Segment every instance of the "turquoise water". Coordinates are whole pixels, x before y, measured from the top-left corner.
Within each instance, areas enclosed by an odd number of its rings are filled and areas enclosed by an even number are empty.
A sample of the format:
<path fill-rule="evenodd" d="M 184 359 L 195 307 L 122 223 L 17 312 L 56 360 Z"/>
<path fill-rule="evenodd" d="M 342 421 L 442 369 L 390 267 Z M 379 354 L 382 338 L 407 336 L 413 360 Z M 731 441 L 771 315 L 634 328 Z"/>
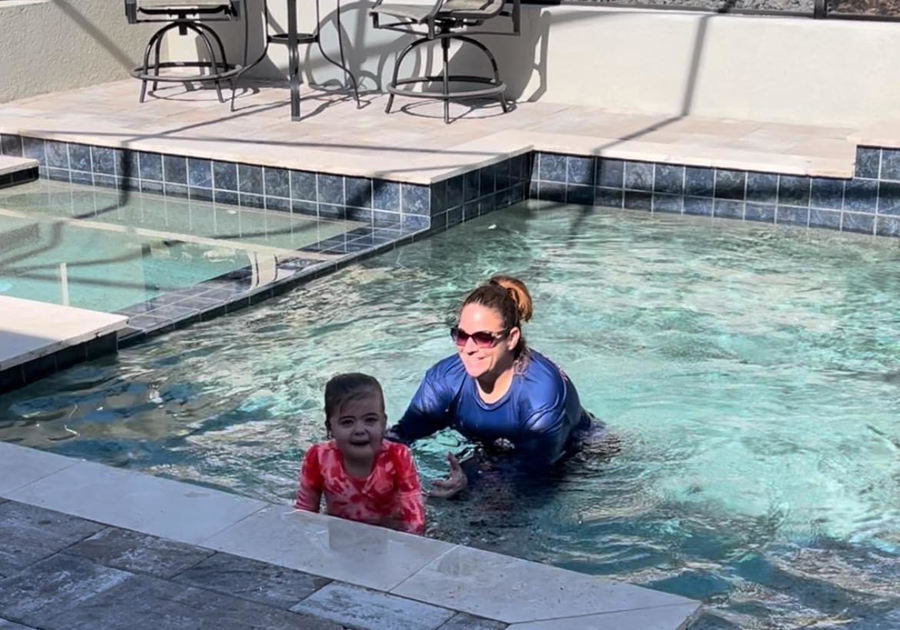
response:
<path fill-rule="evenodd" d="M 288 257 L 289 252 L 346 231 L 350 222 L 332 222 L 281 212 L 270 212 L 136 193 L 125 194 L 91 187 L 40 181 L 0 191 L 0 294 L 103 311 L 113 311 L 139 303 L 175 289 L 187 287 L 237 269 L 246 267 L 262 256 Z"/>
<path fill-rule="evenodd" d="M 880 629 L 900 627 L 900 343 L 900 242 L 830 232 L 533 204 L 500 211 L 338 272 L 257 307 L 172 333 L 106 359 L 81 365 L 0 398 L 0 439 L 284 502 L 293 495 L 297 465 L 307 444 L 323 438 L 321 390 L 328 377 L 337 371 L 362 370 L 378 375 L 386 388 L 389 416 L 398 418 L 427 366 L 453 351 L 446 329 L 461 295 L 477 281 L 501 270 L 525 278 L 535 298 L 535 320 L 525 328 L 530 343 L 562 364 L 577 385 L 586 407 L 606 420 L 623 441 L 622 453 L 610 460 L 578 458 L 548 487 L 515 486 L 488 476 L 464 500 L 429 504 L 429 535 L 703 599 L 708 605 L 696 628 L 825 628 Z M 444 473 L 443 454 L 458 442 L 450 433 L 416 445 L 417 458 L 426 481 Z"/>

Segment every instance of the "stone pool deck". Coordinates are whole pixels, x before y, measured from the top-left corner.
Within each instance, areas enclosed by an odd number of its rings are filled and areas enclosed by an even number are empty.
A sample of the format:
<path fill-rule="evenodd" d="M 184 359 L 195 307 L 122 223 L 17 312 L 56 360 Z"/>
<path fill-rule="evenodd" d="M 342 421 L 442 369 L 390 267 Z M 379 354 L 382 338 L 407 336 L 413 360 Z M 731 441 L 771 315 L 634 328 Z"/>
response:
<path fill-rule="evenodd" d="M 0 442 L 0 630 L 168 630 L 277 628 L 389 630 L 567 630 L 598 628 L 609 630 L 679 630 L 688 627 L 700 605 L 689 599 L 444 542 L 291 509 L 214 490 Z"/>

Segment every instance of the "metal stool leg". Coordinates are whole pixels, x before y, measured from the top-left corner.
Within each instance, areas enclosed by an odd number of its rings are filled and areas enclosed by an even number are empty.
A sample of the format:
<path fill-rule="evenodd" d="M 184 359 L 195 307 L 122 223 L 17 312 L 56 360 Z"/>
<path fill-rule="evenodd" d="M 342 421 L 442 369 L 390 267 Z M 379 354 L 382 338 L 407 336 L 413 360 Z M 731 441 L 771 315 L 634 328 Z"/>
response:
<path fill-rule="evenodd" d="M 470 37 L 463 35 L 456 35 L 455 38 L 463 42 L 469 43 L 473 45 L 484 53 L 491 64 L 494 80 L 497 84 L 501 83 L 499 73 L 498 66 L 495 58 L 489 49 L 482 43 Z M 505 97 L 505 94 L 501 92 L 498 96 L 504 113 L 509 113 L 509 107 Z"/>
<path fill-rule="evenodd" d="M 442 37 L 441 40 L 443 75 L 443 88 L 442 92 L 444 111 L 444 120 L 445 124 L 449 124 L 449 111 L 450 97 L 449 82 L 450 78 L 449 71 L 449 51 L 450 37 Z"/>
<path fill-rule="evenodd" d="M 399 70 L 402 62 L 406 55 L 419 45 L 429 41 L 428 37 L 423 37 L 412 42 L 406 46 L 397 58 L 389 87 L 396 88 L 398 84 Z M 395 94 L 390 93 L 385 110 L 385 114 L 390 112 Z"/>

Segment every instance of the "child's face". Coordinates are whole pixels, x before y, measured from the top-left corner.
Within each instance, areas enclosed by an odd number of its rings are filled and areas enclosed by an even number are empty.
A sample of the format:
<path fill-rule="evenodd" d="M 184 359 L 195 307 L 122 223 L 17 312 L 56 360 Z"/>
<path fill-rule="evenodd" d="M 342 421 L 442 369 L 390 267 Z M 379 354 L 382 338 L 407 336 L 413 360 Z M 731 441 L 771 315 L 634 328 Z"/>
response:
<path fill-rule="evenodd" d="M 381 449 L 386 423 L 386 418 L 382 410 L 383 404 L 379 395 L 375 392 L 363 396 L 351 398 L 344 403 L 336 415 L 328 419 L 332 436 L 345 458 L 360 460 L 366 460 L 373 457 Z"/>

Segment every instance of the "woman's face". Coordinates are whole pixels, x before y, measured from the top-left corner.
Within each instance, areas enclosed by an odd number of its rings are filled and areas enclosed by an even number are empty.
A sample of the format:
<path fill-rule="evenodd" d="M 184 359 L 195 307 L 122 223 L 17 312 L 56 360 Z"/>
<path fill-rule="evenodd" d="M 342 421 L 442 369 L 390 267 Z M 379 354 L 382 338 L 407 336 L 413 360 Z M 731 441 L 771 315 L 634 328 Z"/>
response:
<path fill-rule="evenodd" d="M 496 310 L 479 304 L 472 303 L 465 306 L 460 313 L 458 328 L 461 333 L 460 339 L 467 337 L 463 346 L 457 343 L 458 353 L 467 372 L 471 377 L 476 378 L 492 373 L 497 374 L 510 367 L 513 362 L 515 348 L 518 343 L 520 334 L 518 326 L 508 330 L 504 329 L 502 317 Z M 492 347 L 480 347 L 470 335 L 480 332 L 490 333 L 496 341 Z"/>

